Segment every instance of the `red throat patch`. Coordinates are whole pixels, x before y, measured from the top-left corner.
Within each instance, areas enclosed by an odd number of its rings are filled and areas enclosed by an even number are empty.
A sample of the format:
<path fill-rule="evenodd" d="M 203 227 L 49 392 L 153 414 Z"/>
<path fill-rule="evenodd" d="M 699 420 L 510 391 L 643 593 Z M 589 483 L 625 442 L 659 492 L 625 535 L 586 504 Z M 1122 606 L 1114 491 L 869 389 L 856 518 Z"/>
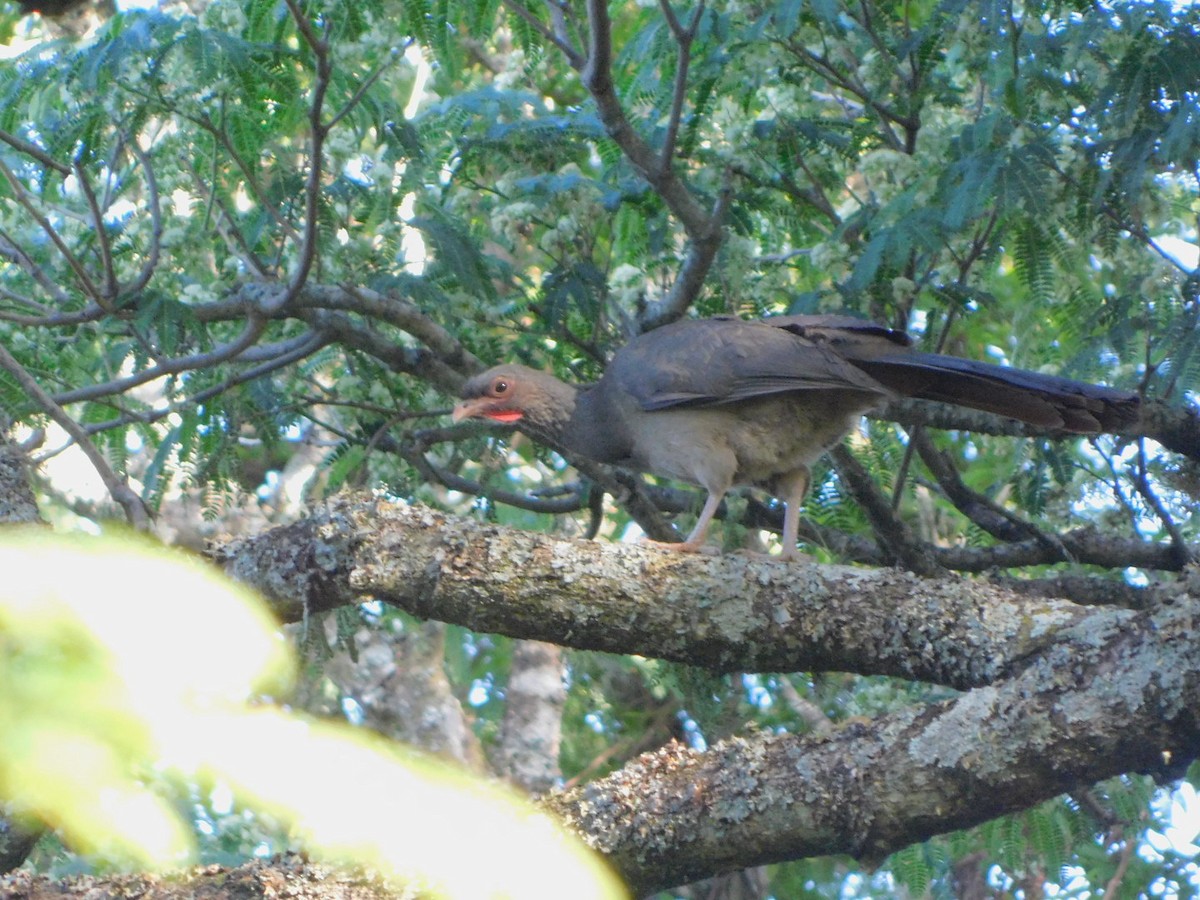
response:
<path fill-rule="evenodd" d="M 523 412 L 519 410 L 506 410 L 504 411 L 489 412 L 485 413 L 486 417 L 493 420 L 504 423 L 512 423 L 520 420 L 523 416 Z"/>

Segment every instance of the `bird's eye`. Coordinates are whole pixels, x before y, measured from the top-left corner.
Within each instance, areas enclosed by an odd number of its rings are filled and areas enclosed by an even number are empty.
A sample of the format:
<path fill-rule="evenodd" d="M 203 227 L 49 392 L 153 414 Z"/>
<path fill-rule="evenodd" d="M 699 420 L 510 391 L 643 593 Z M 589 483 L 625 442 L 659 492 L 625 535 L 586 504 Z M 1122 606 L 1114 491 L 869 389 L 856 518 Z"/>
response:
<path fill-rule="evenodd" d="M 499 379 L 493 383 L 493 392 L 498 395 L 505 394 L 509 389 L 509 383 L 502 379 Z"/>

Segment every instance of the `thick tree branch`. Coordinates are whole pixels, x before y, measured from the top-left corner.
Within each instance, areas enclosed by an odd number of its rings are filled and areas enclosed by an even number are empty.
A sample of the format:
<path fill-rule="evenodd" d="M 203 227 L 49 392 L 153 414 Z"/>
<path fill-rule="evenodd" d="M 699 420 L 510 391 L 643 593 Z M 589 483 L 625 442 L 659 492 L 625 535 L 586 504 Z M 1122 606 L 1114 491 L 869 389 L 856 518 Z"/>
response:
<path fill-rule="evenodd" d="M 907 427 L 923 425 L 945 430 L 966 430 L 985 434 L 1019 436 L 1046 436 L 1049 432 L 1045 429 L 1008 419 L 989 413 L 965 409 L 931 401 L 905 399 L 889 402 L 878 414 L 878 418 L 897 422 Z M 1200 460 L 1200 409 L 1170 404 L 1160 400 L 1142 399 L 1138 421 L 1118 436 L 1130 440 L 1143 437 L 1155 440 L 1168 449 L 1194 460 Z"/>
<path fill-rule="evenodd" d="M 397 887 L 376 876 L 360 872 L 347 872 L 310 861 L 296 854 L 270 860 L 255 859 L 235 867 L 214 864 L 196 867 L 181 873 L 80 875 L 57 877 L 21 870 L 0 878 L 0 895 L 13 898 L 69 900 L 94 900 L 98 897 L 139 897 L 160 900 L 193 900 L 197 898 L 249 900 L 285 896 L 293 900 L 394 900 L 398 895 Z"/>
<path fill-rule="evenodd" d="M 631 545 L 565 540 L 488 525 L 426 509 L 360 497 L 337 499 L 305 520 L 223 548 L 216 555 L 234 576 L 262 590 L 282 618 L 288 621 L 373 597 L 415 614 L 484 631 L 590 649 L 675 660 L 719 671 L 840 670 L 914 678 L 960 688 L 992 683 L 1071 629 L 1079 628 L 1102 640 L 1134 615 L 1127 610 L 1095 610 L 1063 601 L 1030 599 L 991 585 L 956 579 L 923 579 L 906 572 L 783 563 L 735 554 L 714 559 Z"/>
<path fill-rule="evenodd" d="M 309 321 L 319 328 L 328 328 L 349 344 L 375 356 L 399 371 L 416 375 L 451 393 L 456 392 L 464 377 L 482 369 L 484 365 L 445 328 L 414 304 L 401 297 L 355 286 L 306 284 L 295 297 L 290 297 L 285 286 L 272 282 L 244 284 L 234 295 L 216 302 L 192 307 L 189 311 L 202 323 L 236 318 L 249 302 L 264 316 L 277 319 L 296 318 Z M 371 329 L 366 322 L 361 324 L 340 312 L 352 313 L 390 323 L 419 341 L 427 350 L 403 346 L 396 338 Z"/>
<path fill-rule="evenodd" d="M 1132 609 L 1146 609 L 1149 605 L 1148 590 L 1116 579 L 1090 575 L 1063 574 L 1058 576 L 1024 579 L 998 575 L 991 576 L 990 580 L 1019 594 L 1027 596 L 1062 598 L 1091 605 L 1112 605 Z"/>
<path fill-rule="evenodd" d="M 45 524 L 39 512 L 29 479 L 29 462 L 24 448 L 11 440 L 9 433 L 11 423 L 0 413 L 0 525 L 28 525 L 32 523 Z M 13 817 L 7 804 L 0 802 L 0 873 L 7 873 L 24 863 L 44 833 L 45 828 L 26 820 Z"/>
<path fill-rule="evenodd" d="M 1110 569 L 1133 567 L 1161 571 L 1179 571 L 1178 556 L 1170 545 L 1113 536 L 1091 528 L 1082 528 L 1058 535 L 1052 544 L 1041 538 L 987 547 L 953 547 L 935 548 L 935 557 L 945 568 L 960 572 L 982 572 L 998 568 L 1010 568 L 1066 562 L 1082 565 L 1095 565 Z"/>
<path fill-rule="evenodd" d="M 1063 636 L 1011 680 L 970 691 L 958 699 L 902 711 L 813 737 L 777 736 L 734 738 L 702 753 L 673 745 L 640 758 L 615 774 L 549 799 L 547 804 L 606 854 L 639 894 L 746 866 L 841 852 L 874 864 L 892 851 L 940 833 L 971 826 L 1122 773 L 1145 772 L 1176 778 L 1200 752 L 1200 724 L 1193 712 L 1200 703 L 1200 644 L 1191 639 L 1198 598 L 1181 592 L 1177 603 L 1131 619 L 1096 643 L 1081 633 Z"/>
<path fill-rule="evenodd" d="M 559 763 L 563 711 L 567 700 L 564 679 L 564 654 L 561 647 L 543 642 L 517 641 L 512 648 L 512 660 L 505 696 L 505 709 L 498 740 L 493 755 L 493 761 L 500 773 L 527 791 L 537 793 L 547 791 L 563 778 Z"/>
<path fill-rule="evenodd" d="M 405 347 L 393 338 L 370 327 L 369 323 L 358 323 L 345 314 L 319 309 L 300 313 L 300 317 L 316 330 L 327 332 L 335 337 L 344 347 L 359 350 L 378 359 L 394 371 L 409 374 L 429 383 L 447 393 L 456 394 L 465 379 L 462 373 L 448 365 L 438 356 L 423 348 Z"/>
<path fill-rule="evenodd" d="M 669 292 L 659 303 L 651 306 L 641 317 L 642 330 L 650 330 L 681 318 L 699 294 L 716 257 L 724 238 L 723 223 L 733 196 L 730 173 L 726 173 L 724 185 L 714 205 L 708 226 L 703 232 L 690 234 L 691 242 L 687 255 Z"/>
<path fill-rule="evenodd" d="M 363 287 L 346 284 L 335 287 L 324 285 L 307 285 L 301 300 L 301 304 L 330 309 L 345 309 L 376 317 L 397 327 L 421 342 L 447 364 L 469 375 L 483 370 L 486 366 L 468 350 L 451 332 L 431 318 L 428 314 L 416 305 L 395 295 L 385 294 Z"/>
<path fill-rule="evenodd" d="M 1123 772 L 1175 774 L 1200 753 L 1200 646 L 1191 637 L 1200 599 L 1186 584 L 1160 589 L 1157 603 L 1140 612 L 1024 598 L 987 584 L 831 566 L 788 565 L 736 556 L 700 559 L 647 548 L 558 540 L 368 498 L 340 498 L 307 520 L 224 548 L 217 554 L 230 572 L 265 591 L 285 619 L 373 596 L 425 617 L 578 647 L 675 659 L 726 671 L 842 670 L 920 678 L 968 690 L 956 699 L 906 710 L 809 738 L 774 735 L 732 739 L 702 753 L 671 746 L 637 759 L 615 774 L 548 799 L 546 803 L 608 856 L 639 893 L 746 866 L 829 853 L 847 853 L 869 861 L 933 834 L 973 825 Z"/>
<path fill-rule="evenodd" d="M 25 448 L 12 441 L 9 432 L 11 424 L 4 415 L 0 413 L 0 524 L 26 524 L 35 522 L 45 524 L 41 516 L 30 484 L 29 473 L 29 461 Z"/>

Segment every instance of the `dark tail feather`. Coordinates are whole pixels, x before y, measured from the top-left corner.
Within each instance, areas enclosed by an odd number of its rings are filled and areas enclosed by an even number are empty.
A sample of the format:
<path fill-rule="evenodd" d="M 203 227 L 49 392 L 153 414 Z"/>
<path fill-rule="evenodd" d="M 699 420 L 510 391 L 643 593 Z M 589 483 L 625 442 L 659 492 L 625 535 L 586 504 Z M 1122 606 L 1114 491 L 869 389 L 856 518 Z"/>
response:
<path fill-rule="evenodd" d="M 1084 434 L 1120 431 L 1138 421 L 1140 398 L 1134 393 L 1054 376 L 955 357 L 909 351 L 875 358 L 851 359 L 854 364 L 884 385 L 902 395 L 960 405 L 1009 417 L 1034 425 Z"/>

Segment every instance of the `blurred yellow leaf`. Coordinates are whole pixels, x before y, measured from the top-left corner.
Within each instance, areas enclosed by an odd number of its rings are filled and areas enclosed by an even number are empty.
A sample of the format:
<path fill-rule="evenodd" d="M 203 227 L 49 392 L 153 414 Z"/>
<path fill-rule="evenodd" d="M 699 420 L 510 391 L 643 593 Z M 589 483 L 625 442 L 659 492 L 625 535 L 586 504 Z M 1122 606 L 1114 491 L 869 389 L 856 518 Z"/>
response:
<path fill-rule="evenodd" d="M 133 537 L 56 537 L 42 530 L 0 531 L 0 684 L 0 793 L 16 812 L 31 814 L 59 829 L 75 848 L 143 867 L 176 866 L 188 859 L 192 828 L 139 777 L 151 771 L 232 784 L 241 802 L 286 821 L 305 841 L 307 851 L 333 860 L 362 862 L 420 882 L 450 897 L 600 898 L 625 896 L 622 886 L 597 856 L 518 796 L 435 761 L 387 747 L 378 738 L 347 727 L 314 722 L 246 702 L 266 689 L 277 692 L 291 680 L 295 664 L 261 601 L 202 562 Z"/>

